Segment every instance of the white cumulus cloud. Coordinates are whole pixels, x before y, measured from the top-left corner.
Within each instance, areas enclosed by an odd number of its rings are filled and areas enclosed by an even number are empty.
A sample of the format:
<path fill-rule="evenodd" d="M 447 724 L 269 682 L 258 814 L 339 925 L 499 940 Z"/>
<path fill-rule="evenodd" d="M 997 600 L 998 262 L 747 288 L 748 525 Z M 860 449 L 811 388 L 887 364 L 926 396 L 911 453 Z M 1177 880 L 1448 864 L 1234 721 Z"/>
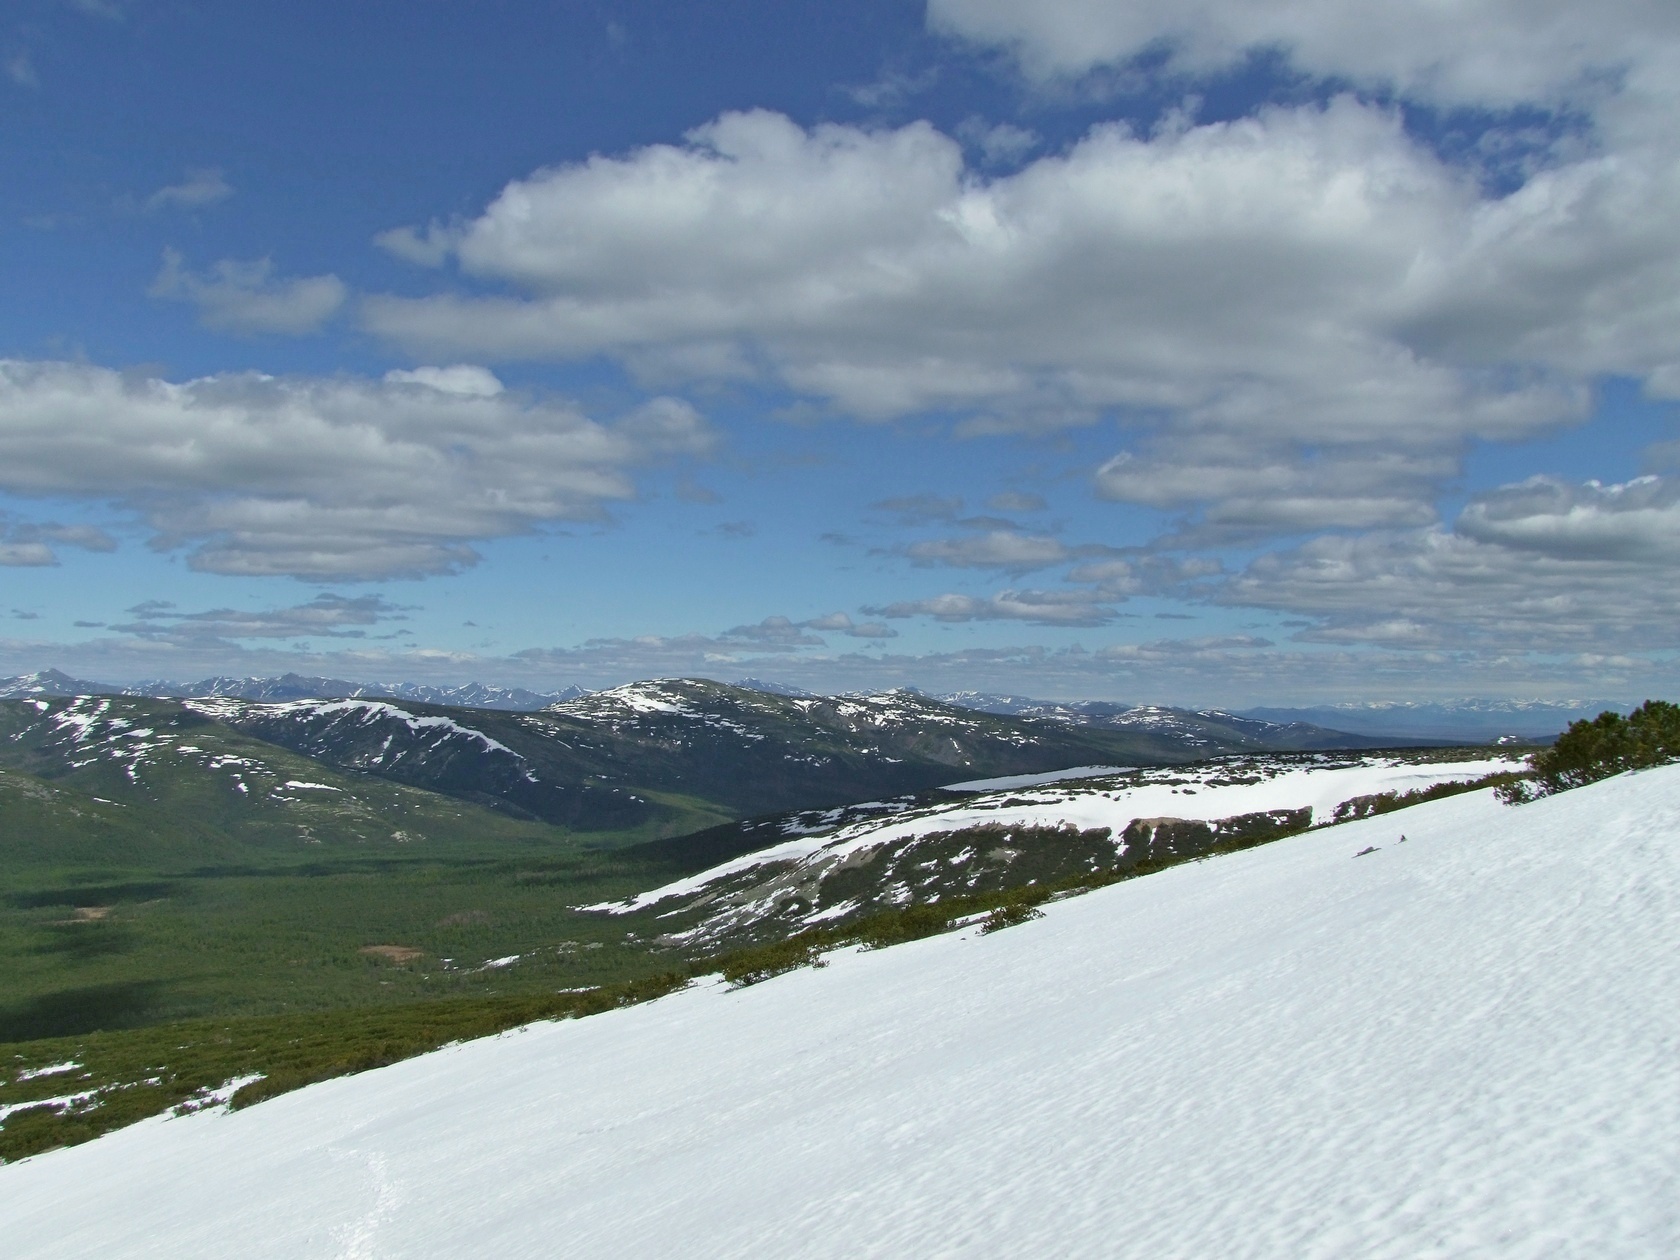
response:
<path fill-rule="evenodd" d="M 525 532 L 555 521 L 597 519 L 607 504 L 633 496 L 633 469 L 659 458 L 704 453 L 714 440 L 702 417 L 680 399 L 656 398 L 609 424 L 593 420 L 566 402 L 488 390 L 490 374 L 468 367 L 437 369 L 429 380 L 419 371 L 387 380 L 284 378 L 234 373 L 177 382 L 74 363 L 0 360 L 0 490 L 23 496 L 70 497 L 124 505 L 151 527 L 155 547 L 187 546 L 194 568 L 235 575 L 287 574 L 321 581 L 447 572 L 476 562 L 472 543 Z"/>
<path fill-rule="evenodd" d="M 508 185 L 480 216 L 423 238 L 501 294 L 370 298 L 364 315 L 373 330 L 420 353 L 492 358 L 613 356 L 654 380 L 759 376 L 867 420 L 954 408 L 976 433 L 1076 425 L 1113 410 L 1153 420 L 1098 480 L 1104 494 L 1149 505 L 1207 509 L 1206 526 L 1229 533 L 1422 524 L 1469 440 L 1520 440 L 1588 414 L 1588 380 L 1607 371 L 1645 378 L 1660 392 L 1680 365 L 1680 147 L 1654 134 L 1547 164 L 1512 193 L 1497 194 L 1408 134 L 1398 110 L 1343 96 L 1322 105 L 1272 107 L 1233 121 L 1196 125 L 1183 118 L 1147 136 L 1113 123 L 1001 177 L 970 170 L 958 141 L 921 122 L 892 130 L 800 126 L 768 111 L 727 115 L 670 144 L 541 171 Z"/>
<path fill-rule="evenodd" d="M 1666 566 L 1680 562 L 1680 479 L 1649 476 L 1621 484 L 1604 484 L 1593 480 L 1577 486 L 1552 477 L 1540 477 L 1481 496 L 1468 505 L 1457 521 L 1457 530 L 1467 537 L 1521 551 L 1567 559 L 1621 561 Z"/>
<path fill-rule="evenodd" d="M 1020 572 L 1071 562 L 1084 591 L 951 594 L 869 610 L 875 616 L 1096 625 L 1128 591 L 1171 589 L 1313 617 L 1307 637 L 1414 651 L 1509 642 L 1579 653 L 1594 634 L 1622 653 L 1661 644 L 1673 611 L 1654 575 L 1674 561 L 1675 495 L 1663 478 L 1610 486 L 1539 480 L 1477 497 L 1453 523 L 1438 508 L 1474 444 L 1522 441 L 1589 417 L 1596 380 L 1630 376 L 1656 398 L 1680 395 L 1680 7 L 1663 0 L 1462 0 L 1429 5 L 1320 0 L 929 0 L 928 23 L 939 32 L 1012 54 L 1030 77 L 1064 82 L 1100 70 L 1188 92 L 1260 55 L 1317 98 L 1205 123 L 1186 105 L 1150 130 L 1109 122 L 1056 149 L 1020 128 L 803 126 L 768 110 L 724 114 L 681 139 L 540 170 L 508 184 L 479 214 L 382 235 L 396 255 L 460 272 L 451 292 L 367 300 L 362 315 L 372 331 L 429 359 L 615 359 L 649 382 L 751 381 L 804 396 L 796 406 L 873 421 L 946 413 L 968 434 L 1041 431 L 1119 416 L 1127 422 L 1093 475 L 1100 496 L 1174 514 L 1158 549 L 1310 538 L 1232 575 L 1125 561 L 999 520 L 959 520 L 960 504 L 929 498 L 892 507 L 903 525 L 944 522 L 973 533 L 895 547 L 915 563 Z"/>
<path fill-rule="evenodd" d="M 1463 510 L 1455 526 L 1317 537 L 1292 550 L 1263 555 L 1241 573 L 1203 586 L 1211 599 L 1302 614 L 1316 619 L 1299 637 L 1311 641 L 1506 651 L 1517 656 L 1535 652 L 1664 651 L 1673 646 L 1673 627 L 1680 618 L 1680 588 L 1672 579 L 1680 551 L 1680 484 L 1653 476 L 1620 485 L 1578 484 L 1540 477 L 1479 496 Z"/>
<path fill-rule="evenodd" d="M 1452 103 L 1508 105 L 1591 91 L 1593 80 L 1645 65 L 1680 41 L 1680 11 L 1664 0 L 1604 0 L 1589 6 L 1566 0 L 1453 0 L 1449 3 L 1386 3 L 1381 0 L 1034 0 L 928 0 L 929 26 L 965 39 L 1013 50 L 1029 73 L 1039 76 L 1077 75 L 1096 67 L 1123 63 L 1146 52 L 1164 50 L 1172 70 L 1195 75 L 1228 68 L 1253 52 L 1281 51 L 1306 72 L 1392 87 L 1407 95 Z"/>

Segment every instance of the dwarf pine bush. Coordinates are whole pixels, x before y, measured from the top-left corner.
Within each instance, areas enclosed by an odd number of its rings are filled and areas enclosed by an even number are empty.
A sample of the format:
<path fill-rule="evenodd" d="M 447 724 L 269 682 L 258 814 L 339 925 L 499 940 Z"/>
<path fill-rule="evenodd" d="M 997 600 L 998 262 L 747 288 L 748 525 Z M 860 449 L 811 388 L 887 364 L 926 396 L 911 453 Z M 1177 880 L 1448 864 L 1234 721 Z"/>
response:
<path fill-rule="evenodd" d="M 1534 776 L 1529 782 L 1512 784 L 1500 789 L 1501 798 L 1513 803 L 1574 788 L 1630 770 L 1645 768 L 1680 760 L 1680 706 L 1664 701 L 1648 700 L 1626 717 L 1607 710 L 1594 719 L 1573 722 L 1552 746 L 1529 757 Z"/>

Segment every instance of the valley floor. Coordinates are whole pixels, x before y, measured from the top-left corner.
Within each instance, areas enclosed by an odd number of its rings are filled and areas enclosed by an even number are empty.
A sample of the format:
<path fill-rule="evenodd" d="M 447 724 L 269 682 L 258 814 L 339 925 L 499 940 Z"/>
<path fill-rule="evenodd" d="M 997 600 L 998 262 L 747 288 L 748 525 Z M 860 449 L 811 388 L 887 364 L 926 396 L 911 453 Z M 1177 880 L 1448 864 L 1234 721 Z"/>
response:
<path fill-rule="evenodd" d="M 989 935 L 956 934 L 832 960 L 740 991 L 712 985 L 584 1020 L 545 1024 L 308 1088 L 238 1112 L 150 1120 L 88 1144 L 0 1168 L 0 1235 L 10 1256 L 1021 1256 L 1239 1257 L 1676 1256 L 1680 1247 L 1680 770 L 1668 766 L 1512 808 L 1479 791 L 1170 870 L 1049 906 L 1045 918 Z"/>

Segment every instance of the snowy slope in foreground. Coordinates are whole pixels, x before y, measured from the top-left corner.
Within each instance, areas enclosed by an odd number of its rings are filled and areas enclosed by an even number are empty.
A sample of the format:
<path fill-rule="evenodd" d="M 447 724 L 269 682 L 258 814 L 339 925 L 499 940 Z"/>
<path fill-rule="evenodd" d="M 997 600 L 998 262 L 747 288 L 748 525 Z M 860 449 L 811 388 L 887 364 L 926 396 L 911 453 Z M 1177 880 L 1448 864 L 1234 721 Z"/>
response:
<path fill-rule="evenodd" d="M 835 961 L 739 992 L 698 988 L 649 1005 L 475 1043 L 292 1094 L 243 1112 L 154 1122 L 0 1170 L 0 1235 L 9 1256 L 1092 1256 L 1175 1257 L 1676 1256 L 1680 1238 L 1680 766 L 1625 777 L 1511 810 L 1479 792 L 1170 870 L 1051 906 L 1047 917 L 985 937 L 949 936 Z"/>

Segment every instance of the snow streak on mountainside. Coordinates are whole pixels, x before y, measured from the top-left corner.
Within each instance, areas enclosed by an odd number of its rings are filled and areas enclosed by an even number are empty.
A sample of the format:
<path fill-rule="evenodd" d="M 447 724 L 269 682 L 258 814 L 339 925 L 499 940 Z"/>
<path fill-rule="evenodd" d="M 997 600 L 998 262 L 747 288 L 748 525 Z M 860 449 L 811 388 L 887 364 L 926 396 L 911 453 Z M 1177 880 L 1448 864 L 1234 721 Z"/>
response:
<path fill-rule="evenodd" d="M 365 774 L 348 774 L 212 720 L 203 710 L 237 701 L 198 701 L 199 712 L 178 702 L 118 696 L 44 697 L 0 702 L 0 805 L 0 839 L 14 845 L 13 856 L 36 855 L 95 872 L 128 869 L 137 863 L 162 862 L 164 870 L 205 870 L 207 863 L 247 859 L 255 850 L 265 859 L 343 851 L 345 846 L 419 846 L 475 833 L 490 843 L 511 833 L 501 825 L 470 824 L 450 798 Z"/>
<path fill-rule="evenodd" d="M 229 752 L 216 737 L 216 730 L 174 708 L 104 696 L 84 696 L 71 699 L 35 699 L 27 702 L 39 721 L 11 734 L 10 743 L 21 746 L 49 768 L 66 775 L 96 767 L 119 771 L 128 785 L 142 789 L 154 788 L 186 771 L 242 796 L 285 800 L 289 789 L 315 785 L 289 781 L 282 770 L 263 758 Z"/>
<path fill-rule="evenodd" d="M 538 720 L 514 715 L 363 699 L 319 700 L 261 703 L 225 698 L 183 700 L 184 708 L 342 770 L 371 774 L 465 799 L 519 816 L 588 829 L 634 826 L 655 815 L 653 804 L 621 784 L 609 783 L 600 763 L 611 763 L 610 751 L 583 749 L 584 766 L 579 764 L 579 748 L 551 738 L 547 727 L 524 725 Z M 521 751 L 504 742 L 522 737 L 528 746 Z M 495 723 L 496 735 L 480 728 Z M 626 767 L 610 777 L 623 778 Z"/>
<path fill-rule="evenodd" d="M 712 986 L 585 1020 L 540 1026 L 309 1088 L 240 1112 L 147 1122 L 89 1144 L 0 1168 L 0 1230 L 10 1256 L 550 1256 L 670 1256 L 1047 1255 L 1139 1258 L 1508 1256 L 1665 1257 L 1680 1254 L 1680 1010 L 1680 766 L 1618 778 L 1513 809 L 1480 792 L 1315 832 L 1053 904 L 1044 919 L 989 935 L 957 934 L 833 960 L 738 992 Z"/>
<path fill-rule="evenodd" d="M 435 686 L 411 683 L 367 684 L 289 674 L 276 678 L 214 678 L 191 684 L 161 682 L 146 684 L 131 690 L 140 694 L 176 698 L 225 697 L 268 702 L 315 699 L 385 698 L 443 706 L 513 711 L 533 711 L 545 706 L 586 694 L 580 687 L 569 687 L 558 692 L 540 693 L 518 688 L 504 688 L 474 683 L 457 686 Z"/>
<path fill-rule="evenodd" d="M 131 788 L 151 799 L 208 787 L 248 797 L 273 795 L 273 783 L 296 778 L 266 764 L 284 751 L 294 766 L 316 764 L 323 773 L 350 773 L 364 785 L 381 780 L 465 799 L 517 817 L 587 827 L 633 826 L 656 814 L 651 804 L 624 787 L 595 780 L 566 762 L 559 773 L 539 775 L 528 757 L 460 719 L 519 720 L 486 711 L 408 709 L 389 701 L 345 700 L 262 704 L 226 698 L 175 701 L 136 697 L 86 696 L 0 702 L 0 761 L 49 778 L 79 774 L 101 760 L 124 768 L 123 791 Z M 234 736 L 241 750 L 236 756 L 223 746 Z"/>
<path fill-rule="evenodd" d="M 1178 767 L 1122 771 L 1074 780 L 1058 778 L 1038 786 L 971 791 L 958 799 L 901 798 L 740 824 L 739 832 L 764 846 L 627 900 L 584 908 L 620 915 L 653 910 L 669 944 L 718 946 L 857 917 L 871 911 L 1025 883 L 1057 883 L 1084 874 L 1134 867 L 1146 859 L 1191 856 L 1233 840 L 1319 825 L 1367 811 L 1380 795 L 1413 792 L 1521 769 L 1513 758 L 1419 761 L 1369 755 L 1275 754 Z"/>
<path fill-rule="evenodd" d="M 1004 729 L 961 707 L 949 705 L 910 689 L 827 697 L 787 691 L 770 691 L 751 686 L 728 686 L 701 679 L 657 679 L 606 689 L 549 707 L 551 712 L 603 722 L 632 723 L 641 715 L 668 714 L 737 727 L 741 724 L 721 715 L 727 709 L 747 718 L 793 718 L 848 731 L 943 727 L 958 731 L 990 731 Z M 1016 732 L 1017 743 L 1027 738 Z"/>

